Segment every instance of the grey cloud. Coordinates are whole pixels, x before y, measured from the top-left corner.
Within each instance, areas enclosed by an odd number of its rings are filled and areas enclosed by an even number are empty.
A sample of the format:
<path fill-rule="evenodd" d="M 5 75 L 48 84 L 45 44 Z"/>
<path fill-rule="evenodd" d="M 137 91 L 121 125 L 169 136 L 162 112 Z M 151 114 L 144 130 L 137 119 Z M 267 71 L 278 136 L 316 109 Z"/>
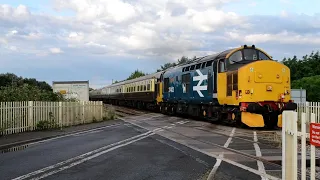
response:
<path fill-rule="evenodd" d="M 249 16 L 248 18 L 251 25 L 251 29 L 250 29 L 249 33 L 255 32 L 256 33 L 278 33 L 284 30 L 285 30 L 303 35 L 304 34 L 312 33 L 316 33 L 320 32 L 320 14 L 312 16 L 306 15 L 291 15 L 287 17 L 271 16 L 260 16 L 262 15 Z"/>

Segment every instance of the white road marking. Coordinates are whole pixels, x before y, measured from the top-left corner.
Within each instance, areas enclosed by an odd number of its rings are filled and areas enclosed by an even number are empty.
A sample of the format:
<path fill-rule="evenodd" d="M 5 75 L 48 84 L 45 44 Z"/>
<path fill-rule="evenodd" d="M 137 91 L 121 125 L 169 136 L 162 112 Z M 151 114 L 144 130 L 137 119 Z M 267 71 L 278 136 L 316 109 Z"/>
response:
<path fill-rule="evenodd" d="M 183 124 L 184 121 L 178 121 L 180 122 L 176 122 L 176 124 Z"/>
<path fill-rule="evenodd" d="M 256 131 L 253 132 L 254 136 L 254 142 L 255 140 L 254 147 L 256 152 L 256 156 L 259 157 L 263 156 L 262 155 L 259 145 L 255 142 L 258 142 L 258 140 L 257 136 Z M 262 162 L 258 160 L 257 159 L 258 170 L 263 173 L 266 173 L 265 168 L 263 162 Z M 268 178 L 266 178 L 262 176 L 261 175 L 261 179 L 264 180 L 268 180 Z"/>
<path fill-rule="evenodd" d="M 137 119 L 131 120 L 130 118 L 130 121 L 140 122 L 155 118 L 160 117 L 165 117 L 162 115 L 158 115 L 156 116 L 152 116 L 147 118 L 141 119 Z M 117 118 L 123 120 L 123 118 L 119 118 L 121 117 Z M 138 118 L 140 117 L 136 117 L 134 118 Z"/>
<path fill-rule="evenodd" d="M 102 130 L 97 130 L 89 132 L 78 134 L 71 135 L 74 136 L 81 136 L 89 134 L 98 133 L 104 131 Z"/>
<path fill-rule="evenodd" d="M 32 178 L 36 180 L 41 179 L 54 174 L 77 165 L 94 158 L 111 151 L 119 148 L 130 144 L 132 143 L 148 137 L 155 134 L 156 133 L 152 133 L 147 135 L 134 140 L 128 142 L 111 148 L 95 154 L 93 155 L 80 160 L 72 163 L 66 166 L 64 166 L 56 170 L 52 171 L 48 173 L 46 173 L 41 176 L 37 178 Z"/>
<path fill-rule="evenodd" d="M 214 175 L 219 167 L 222 161 L 221 158 L 223 157 L 223 153 L 224 152 L 220 153 L 213 168 L 210 173 L 207 179 L 213 179 Z M 234 135 L 236 128 L 233 128 L 228 139 L 224 145 L 225 148 L 227 148 L 231 142 L 232 138 Z"/>
<path fill-rule="evenodd" d="M 257 170 L 239 163 L 228 159 L 223 158 L 207 152 L 196 147 L 191 145 L 189 145 L 186 143 L 184 143 L 180 142 L 173 138 L 165 136 L 166 135 L 158 134 L 159 135 L 166 138 L 178 143 L 182 144 L 185 146 L 202 153 L 215 158 L 217 159 L 221 159 L 223 161 L 227 162 L 227 163 L 235 166 L 248 171 L 255 174 L 262 176 L 267 177 L 271 180 L 281 180 L 281 178 L 278 178 L 265 173 L 263 173 Z M 148 130 L 147 128 L 135 123 L 131 122 L 128 121 L 122 118 L 117 118 L 134 125 L 144 129 Z M 188 120 L 187 122 L 189 122 Z"/>
<path fill-rule="evenodd" d="M 112 127 L 116 127 L 124 124 L 120 123 L 116 123 L 118 124 L 114 124 L 101 127 L 97 128 L 94 128 L 89 130 L 85 130 L 80 132 L 72 133 L 56 137 L 48 139 L 35 142 L 29 143 L 27 144 L 30 145 L 37 144 L 53 140 L 62 138 L 70 136 L 74 136 L 76 135 L 90 133 L 90 132 L 104 129 Z"/>
<path fill-rule="evenodd" d="M 87 156 L 91 156 L 94 154 L 100 152 L 98 151 L 102 151 L 126 142 L 129 141 L 129 142 L 133 142 L 134 139 L 142 137 L 146 137 L 150 135 L 153 135 L 154 133 L 150 131 L 147 132 L 130 138 L 120 141 L 111 144 L 100 148 L 86 153 L 69 159 L 65 161 L 63 161 L 54 165 L 49 166 L 33 172 L 27 174 L 16 178 L 13 180 L 20 180 L 25 179 L 30 177 L 47 171 L 58 167 L 59 166 L 66 165 L 64 164 L 70 163 L 73 161 L 79 160 L 84 158 Z"/>
<path fill-rule="evenodd" d="M 155 131 L 162 130 L 160 129 L 162 128 L 157 128 L 152 131 Z"/>

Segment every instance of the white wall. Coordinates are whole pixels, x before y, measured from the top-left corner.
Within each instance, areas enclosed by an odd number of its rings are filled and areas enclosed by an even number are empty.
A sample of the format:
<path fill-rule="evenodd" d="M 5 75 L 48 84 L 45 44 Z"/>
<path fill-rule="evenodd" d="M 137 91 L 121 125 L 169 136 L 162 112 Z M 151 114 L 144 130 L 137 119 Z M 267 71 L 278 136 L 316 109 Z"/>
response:
<path fill-rule="evenodd" d="M 77 98 L 78 100 L 85 101 L 89 101 L 89 83 L 76 83 L 78 82 L 62 83 L 57 82 L 53 84 L 53 91 L 56 92 L 66 91 L 66 94 L 64 94 L 65 97 L 70 98 Z"/>
<path fill-rule="evenodd" d="M 295 101 L 293 102 L 306 102 L 306 90 L 304 89 L 291 89 L 291 99 Z"/>

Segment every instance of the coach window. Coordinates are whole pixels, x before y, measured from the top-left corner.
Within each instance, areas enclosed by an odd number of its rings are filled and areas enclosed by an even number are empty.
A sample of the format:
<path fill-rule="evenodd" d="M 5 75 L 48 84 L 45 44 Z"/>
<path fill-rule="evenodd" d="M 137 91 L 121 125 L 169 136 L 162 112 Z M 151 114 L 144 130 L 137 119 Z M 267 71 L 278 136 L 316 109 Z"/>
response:
<path fill-rule="evenodd" d="M 201 63 L 196 65 L 196 69 L 200 69 L 201 65 Z"/>
<path fill-rule="evenodd" d="M 147 86 L 147 90 L 150 91 L 150 83 L 148 83 Z"/>

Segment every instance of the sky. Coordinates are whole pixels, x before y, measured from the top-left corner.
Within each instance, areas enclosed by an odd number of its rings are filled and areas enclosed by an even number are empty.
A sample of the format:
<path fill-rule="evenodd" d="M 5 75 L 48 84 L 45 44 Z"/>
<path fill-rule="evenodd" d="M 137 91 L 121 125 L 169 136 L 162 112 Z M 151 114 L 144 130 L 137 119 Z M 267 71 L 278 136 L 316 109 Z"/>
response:
<path fill-rule="evenodd" d="M 247 44 L 250 45 L 254 44 L 268 53 L 275 59 L 280 61 L 285 57 L 301 56 L 320 50 L 320 15 L 316 10 L 320 5 L 320 1 L 314 0 L 305 1 L 291 0 L 261 0 L 257 1 L 249 0 L 151 0 L 23 0 L 0 0 L 0 73 L 10 72 L 22 77 L 35 78 L 41 81 L 45 81 L 52 85 L 52 81 L 60 81 L 89 80 L 91 88 L 98 88 L 108 85 L 114 80 L 122 80 L 127 78 L 131 73 L 137 69 L 147 73 L 153 73 L 165 63 L 177 61 L 181 56 L 194 57 L 199 57 Z"/>

